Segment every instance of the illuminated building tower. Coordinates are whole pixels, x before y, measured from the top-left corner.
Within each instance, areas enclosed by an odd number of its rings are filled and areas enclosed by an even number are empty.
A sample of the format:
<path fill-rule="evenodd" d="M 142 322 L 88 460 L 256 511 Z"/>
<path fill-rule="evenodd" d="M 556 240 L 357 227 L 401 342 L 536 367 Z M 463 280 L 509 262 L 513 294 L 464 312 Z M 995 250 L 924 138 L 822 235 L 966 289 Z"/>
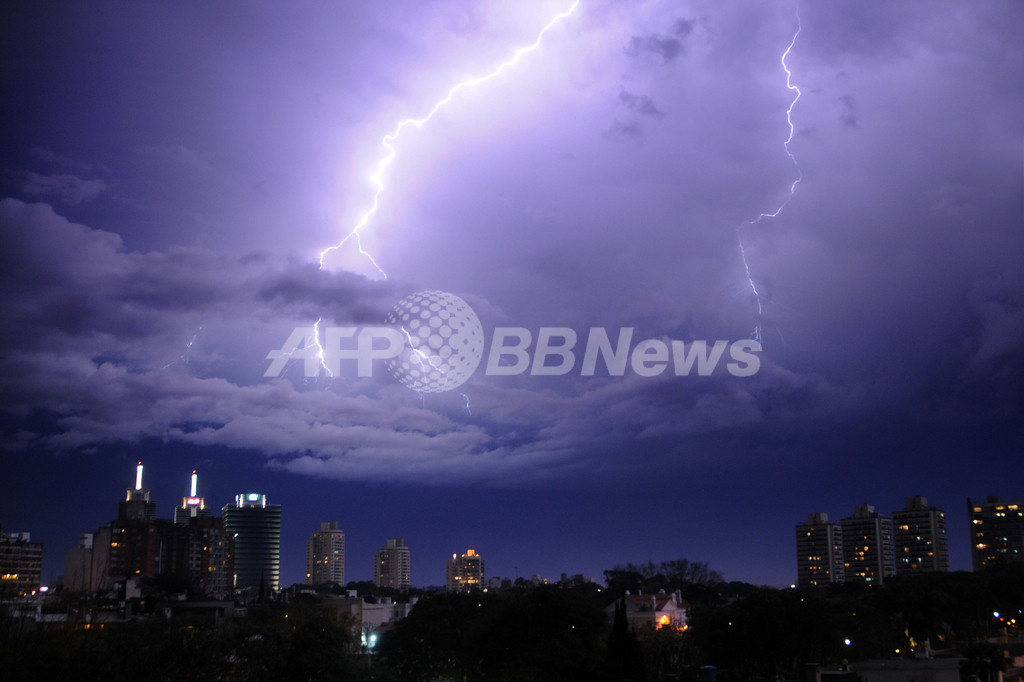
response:
<path fill-rule="evenodd" d="M 893 529 L 891 519 L 876 512 L 873 506 L 865 504 L 856 507 L 853 516 L 842 519 L 841 524 L 844 565 L 844 574 L 846 582 L 863 582 L 871 584 L 880 584 L 894 575 L 893 560 Z"/>
<path fill-rule="evenodd" d="M 324 585 L 330 583 L 345 586 L 345 533 L 339 529 L 337 521 L 321 522 L 319 531 L 314 532 L 307 541 L 306 562 L 306 583 L 310 585 Z"/>
<path fill-rule="evenodd" d="M 126 499 L 120 501 L 118 507 L 118 518 L 108 524 L 110 530 L 109 543 L 108 578 L 115 579 L 125 577 L 152 577 L 172 570 L 173 552 L 178 545 L 174 537 L 173 524 L 169 519 L 156 519 L 156 503 L 150 500 L 150 491 L 142 488 L 143 466 L 140 461 L 136 468 L 135 488 L 127 490 Z M 104 548 L 96 545 L 94 540 L 93 552 L 103 552 Z"/>
<path fill-rule="evenodd" d="M 823 512 L 808 515 L 808 522 L 796 525 L 796 536 L 798 583 L 799 587 L 808 587 L 832 583 L 840 583 L 844 581 L 843 548 L 840 524 L 828 521 L 828 515 Z"/>
<path fill-rule="evenodd" d="M 174 524 L 180 529 L 183 525 L 188 529 L 178 533 L 178 542 L 176 546 L 174 572 L 186 578 L 194 589 L 210 597 L 221 598 L 231 595 L 234 579 L 233 560 L 234 552 L 234 539 L 224 528 L 223 519 L 212 515 L 212 510 L 205 505 L 205 499 L 197 495 L 197 471 L 192 471 L 188 496 L 182 498 L 182 505 L 174 509 Z"/>
<path fill-rule="evenodd" d="M 126 491 L 126 499 L 119 502 L 118 515 L 118 520 L 151 520 L 156 518 L 156 503 L 150 500 L 150 491 L 142 489 L 143 466 L 141 462 L 137 463 L 135 487 Z"/>
<path fill-rule="evenodd" d="M 187 497 L 183 497 L 181 506 L 175 508 L 174 513 L 174 522 L 177 524 L 189 524 L 189 519 L 201 516 L 212 516 L 212 511 L 205 506 L 205 499 L 201 497 L 197 496 L 197 472 L 193 470 L 190 482 L 190 492 Z"/>
<path fill-rule="evenodd" d="M 379 587 L 389 587 L 403 592 L 408 590 L 410 585 L 410 549 L 404 545 L 404 538 L 387 539 L 384 546 L 375 554 L 374 573 L 374 583 Z"/>
<path fill-rule="evenodd" d="M 948 547 L 945 515 L 940 509 L 928 506 L 928 500 L 920 495 L 907 499 L 906 508 L 892 513 L 894 539 L 895 571 L 897 576 L 936 571 L 949 571 Z"/>
<path fill-rule="evenodd" d="M 250 588 L 257 589 L 261 587 L 276 592 L 279 588 L 281 510 L 280 505 L 268 505 L 264 494 L 249 493 L 237 495 L 234 504 L 225 505 L 222 509 L 224 529 L 234 537 L 234 585 L 235 589 Z"/>
<path fill-rule="evenodd" d="M 485 579 L 484 566 L 484 560 L 478 555 L 474 549 L 469 549 L 460 556 L 453 554 L 452 559 L 447 562 L 446 579 L 446 591 L 451 592 L 464 592 L 482 588 Z"/>
<path fill-rule="evenodd" d="M 0 531 L 0 598 L 5 599 L 25 595 L 31 595 L 39 589 L 42 569 L 43 543 L 31 541 L 29 532 L 7 534 Z"/>
<path fill-rule="evenodd" d="M 996 496 L 991 496 L 983 503 L 974 503 L 968 498 L 967 502 L 970 525 L 972 562 L 973 571 L 977 571 L 991 565 L 1006 562 L 1024 561 L 1024 501 L 1005 502 Z"/>

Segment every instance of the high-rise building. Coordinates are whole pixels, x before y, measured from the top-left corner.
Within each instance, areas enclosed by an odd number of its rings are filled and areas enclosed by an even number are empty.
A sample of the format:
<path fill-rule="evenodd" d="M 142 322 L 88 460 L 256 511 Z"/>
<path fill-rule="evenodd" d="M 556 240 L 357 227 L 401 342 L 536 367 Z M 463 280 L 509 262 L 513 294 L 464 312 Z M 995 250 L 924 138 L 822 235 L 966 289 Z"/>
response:
<path fill-rule="evenodd" d="M 388 587 L 402 591 L 407 591 L 410 586 L 410 550 L 404 543 L 404 538 L 387 539 L 385 545 L 375 554 L 374 565 L 374 583 L 379 587 Z"/>
<path fill-rule="evenodd" d="M 973 503 L 968 497 L 967 501 L 971 544 L 972 568 L 977 571 L 991 565 L 1006 562 L 1024 561 L 1024 501 L 1005 502 L 996 496 L 989 496 L 984 503 Z"/>
<path fill-rule="evenodd" d="M 109 579 L 133 577 L 154 577 L 159 574 L 170 572 L 174 549 L 177 545 L 174 536 L 173 524 L 169 519 L 156 519 L 156 502 L 150 499 L 150 491 L 143 488 L 143 466 L 140 461 L 136 468 L 135 486 L 127 490 L 125 499 L 118 502 L 118 517 L 109 523 L 109 543 L 99 548 L 94 541 L 93 552 L 108 552 L 107 570 Z"/>
<path fill-rule="evenodd" d="M 482 588 L 485 579 L 484 560 L 474 549 L 469 549 L 462 555 L 453 554 L 452 559 L 447 562 L 446 573 L 446 591 L 451 592 L 463 592 Z"/>
<path fill-rule="evenodd" d="M 842 519 L 841 525 L 845 581 L 850 582 L 865 582 L 871 584 L 880 584 L 894 575 L 893 552 L 893 528 L 891 519 L 876 512 L 872 505 L 865 504 L 856 507 L 852 516 Z"/>
<path fill-rule="evenodd" d="M 234 585 L 236 589 L 251 588 L 277 591 L 279 587 L 281 509 L 279 505 L 267 505 L 266 495 L 257 493 L 238 494 L 234 504 L 225 505 L 222 509 L 224 529 L 234 537 Z"/>
<path fill-rule="evenodd" d="M 151 520 L 156 518 L 156 503 L 150 500 L 150 490 L 142 488 L 143 476 L 143 463 L 139 462 L 136 469 L 135 489 L 128 488 L 126 492 L 126 499 L 119 502 L 118 519 L 123 521 L 128 520 Z"/>
<path fill-rule="evenodd" d="M 234 538 L 224 527 L 223 518 L 206 515 L 200 515 L 187 520 L 187 546 L 178 555 L 179 564 L 175 568 L 175 572 L 185 577 L 194 589 L 207 596 L 217 598 L 224 598 L 232 594 L 234 578 Z"/>
<path fill-rule="evenodd" d="M 100 527 L 95 533 L 84 533 L 80 535 L 77 547 L 68 551 L 65 560 L 64 587 L 74 592 L 93 592 L 109 588 L 111 584 L 111 575 L 109 569 L 111 534 L 111 528 L 109 524 Z"/>
<path fill-rule="evenodd" d="M 13 597 L 32 594 L 40 588 L 43 550 L 43 543 L 31 541 L 30 533 L 24 532 L 5 534 L 0 528 L 0 598 L 7 599 Z"/>
<path fill-rule="evenodd" d="M 321 522 L 319 530 L 314 532 L 307 540 L 306 561 L 306 583 L 310 585 L 321 585 L 332 583 L 343 586 L 345 582 L 345 533 L 339 529 L 337 521 Z"/>
<path fill-rule="evenodd" d="M 842 537 L 840 525 L 835 522 L 830 522 L 826 513 L 815 513 L 808 516 L 808 522 L 796 525 L 796 536 L 798 583 L 799 587 L 808 587 L 832 583 L 841 583 L 845 579 Z"/>
<path fill-rule="evenodd" d="M 926 497 L 916 496 L 907 499 L 905 508 L 892 513 L 895 562 L 895 572 L 897 576 L 929 572 L 949 570 L 948 545 L 944 512 L 929 505 Z"/>
<path fill-rule="evenodd" d="M 206 507 L 204 498 L 197 495 L 197 471 L 193 470 L 190 481 L 190 491 L 188 496 L 183 497 L 181 506 L 175 508 L 174 513 L 174 522 L 178 524 L 188 525 L 189 519 L 203 516 L 212 517 L 212 510 Z"/>
<path fill-rule="evenodd" d="M 137 466 L 135 488 L 128 491 L 127 499 L 119 501 L 118 518 L 101 527 L 94 533 L 83 533 L 76 548 L 68 551 L 65 560 L 64 585 L 68 590 L 90 592 L 108 589 L 122 578 L 151 578 L 163 574 L 173 574 L 187 581 L 190 589 L 208 596 L 222 598 L 230 595 L 233 585 L 233 537 L 223 528 L 223 519 L 213 517 L 200 498 L 198 504 L 189 504 L 189 498 L 195 498 L 196 475 L 193 471 L 192 493 L 175 512 L 175 520 L 155 518 L 156 504 L 142 487 L 142 465 Z"/>
<path fill-rule="evenodd" d="M 110 532 L 108 571 L 111 578 L 115 579 L 129 577 L 151 578 L 163 573 L 173 572 L 175 557 L 174 553 L 181 545 L 181 534 L 170 519 L 144 519 L 131 518 L 114 520 L 109 524 Z"/>
<path fill-rule="evenodd" d="M 212 510 L 206 506 L 204 498 L 198 495 L 198 471 L 192 470 L 188 495 L 182 498 L 182 504 L 174 509 L 174 521 L 178 543 L 175 547 L 172 571 L 187 579 L 192 588 L 210 597 L 222 598 L 231 595 L 234 578 L 234 539 L 224 527 L 223 518 L 212 516 Z"/>

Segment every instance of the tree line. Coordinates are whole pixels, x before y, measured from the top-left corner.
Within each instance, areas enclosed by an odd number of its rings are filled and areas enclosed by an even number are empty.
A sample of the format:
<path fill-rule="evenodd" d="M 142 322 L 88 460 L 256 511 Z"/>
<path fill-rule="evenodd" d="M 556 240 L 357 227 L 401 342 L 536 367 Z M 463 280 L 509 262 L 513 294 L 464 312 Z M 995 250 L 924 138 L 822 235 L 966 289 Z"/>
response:
<path fill-rule="evenodd" d="M 564 584 L 465 594 L 424 595 L 406 618 L 383 631 L 372 654 L 361 648 L 350 619 L 312 603 L 267 604 L 250 609 L 249 617 L 217 622 L 152 619 L 108 624 L 101 629 L 19 630 L 6 620 L 0 633 L 0 679 L 123 680 L 376 680 L 380 682 L 458 680 L 509 681 L 578 680 L 614 682 L 669 679 L 696 680 L 701 666 L 717 666 L 721 680 L 798 679 L 807 663 L 835 667 L 862 659 L 907 656 L 925 646 L 961 651 L 968 659 L 966 671 L 991 671 L 1005 665 L 1000 652 L 984 642 L 987 637 L 1016 633 L 1017 621 L 1024 622 L 1024 564 L 1007 564 L 982 572 L 933 573 L 890 580 L 881 586 L 841 585 L 812 589 L 778 589 L 728 581 L 704 564 L 684 560 L 619 566 L 605 572 L 607 586 Z M 688 630 L 636 631 L 626 619 L 624 595 L 678 590 L 691 604 Z"/>

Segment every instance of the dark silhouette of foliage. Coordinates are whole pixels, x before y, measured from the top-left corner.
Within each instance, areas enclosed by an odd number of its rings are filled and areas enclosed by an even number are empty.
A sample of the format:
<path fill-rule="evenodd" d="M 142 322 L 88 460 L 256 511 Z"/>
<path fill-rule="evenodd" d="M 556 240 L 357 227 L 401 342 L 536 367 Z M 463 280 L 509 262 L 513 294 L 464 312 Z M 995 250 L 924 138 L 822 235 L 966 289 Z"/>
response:
<path fill-rule="evenodd" d="M 725 602 L 716 589 L 725 582 L 722 575 L 702 562 L 693 562 L 684 558 L 656 563 L 650 561 L 638 565 L 628 564 L 604 571 L 608 597 L 612 601 L 620 598 L 628 592 L 632 594 L 653 594 L 663 590 L 667 593 L 679 590 L 687 601 L 693 604 L 719 604 Z"/>
<path fill-rule="evenodd" d="M 627 681 L 638 682 L 645 681 L 646 677 L 642 652 L 634 629 L 629 625 L 626 611 L 625 600 L 616 603 L 612 625 L 607 641 L 606 658 L 604 669 L 604 679 L 608 682 L 622 682 Z"/>
<path fill-rule="evenodd" d="M 274 605 L 256 613 L 255 617 L 218 624 L 159 618 L 91 625 L 89 629 L 40 630 L 24 633 L 0 649 L 0 678 L 15 680 L 38 680 L 130 682 L 177 680 L 188 682 L 227 680 L 245 682 L 345 680 L 353 679 L 348 653 L 352 638 L 351 620 L 336 617 L 328 610 L 300 605 Z"/>
<path fill-rule="evenodd" d="M 961 678 L 967 681 L 992 682 L 999 678 L 998 674 L 1008 668 L 1008 661 L 999 645 L 986 641 L 967 643 L 961 650 L 961 654 L 965 657 L 960 666 Z"/>
<path fill-rule="evenodd" d="M 598 676 L 603 655 L 603 642 L 607 629 L 603 612 L 583 595 L 556 586 L 542 586 L 529 591 L 471 595 L 461 594 L 438 595 L 421 599 L 408 616 L 383 636 L 377 648 L 378 654 L 394 671 L 396 677 L 403 680 L 482 679 L 491 681 L 592 680 Z"/>

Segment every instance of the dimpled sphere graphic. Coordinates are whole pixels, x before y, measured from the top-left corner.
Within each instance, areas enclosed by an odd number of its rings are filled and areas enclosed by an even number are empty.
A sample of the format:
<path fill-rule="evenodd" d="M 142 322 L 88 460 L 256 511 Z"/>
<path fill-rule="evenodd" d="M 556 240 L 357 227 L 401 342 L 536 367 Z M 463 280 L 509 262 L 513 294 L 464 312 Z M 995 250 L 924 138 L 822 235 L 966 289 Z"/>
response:
<path fill-rule="evenodd" d="M 464 383 L 476 369 L 482 357 L 484 342 L 483 330 L 479 320 L 472 308 L 456 295 L 440 291 L 423 291 L 411 295 L 399 302 L 385 318 L 385 323 L 399 329 L 407 340 L 401 356 L 387 361 L 387 368 L 396 378 L 408 387 L 419 392 L 438 393 L 453 389 Z"/>

